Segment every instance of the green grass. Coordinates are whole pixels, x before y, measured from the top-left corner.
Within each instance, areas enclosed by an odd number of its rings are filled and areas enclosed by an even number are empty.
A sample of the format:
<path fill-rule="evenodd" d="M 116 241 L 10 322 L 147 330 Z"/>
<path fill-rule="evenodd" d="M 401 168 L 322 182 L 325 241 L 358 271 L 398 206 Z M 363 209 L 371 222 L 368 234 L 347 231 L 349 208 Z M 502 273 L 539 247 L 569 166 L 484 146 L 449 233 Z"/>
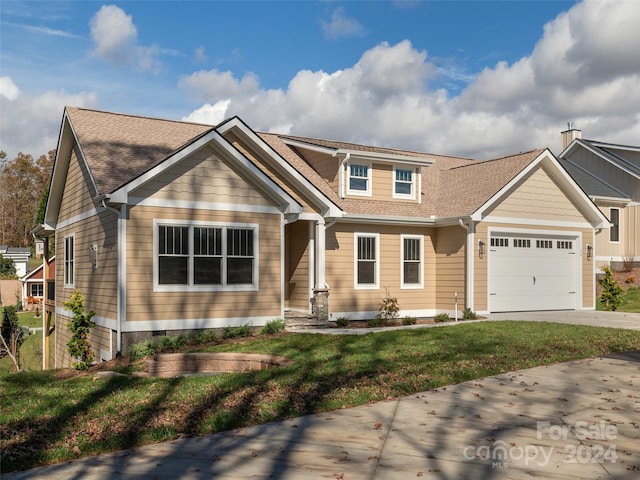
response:
<path fill-rule="evenodd" d="M 69 460 L 81 456 L 173 439 L 181 435 L 200 435 L 387 399 L 512 370 L 623 351 L 640 350 L 640 332 L 626 330 L 532 322 L 482 322 L 443 327 L 341 336 L 301 334 L 282 334 L 235 339 L 208 347 L 205 351 L 249 352 L 281 355 L 294 360 L 294 364 L 283 368 L 244 373 L 167 379 L 130 377 L 95 378 L 91 373 L 69 378 L 56 378 L 62 372 L 26 372 L 0 376 L 0 438 L 3 470 L 9 471 Z"/>
<path fill-rule="evenodd" d="M 631 287 L 624 290 L 621 296 L 621 303 L 617 310 L 621 312 L 640 313 L 640 287 Z M 597 310 L 604 310 L 599 298 L 598 297 L 596 306 Z"/>
<path fill-rule="evenodd" d="M 20 361 L 21 369 L 29 371 L 42 370 L 42 331 L 38 331 L 33 334 L 26 337 L 20 349 Z M 33 310 L 27 312 L 18 312 L 19 325 L 32 328 L 42 328 L 42 311 L 39 316 L 35 318 Z M 0 375 L 12 372 L 12 364 L 10 358 L 6 357 L 0 359 Z M 54 349 L 53 338 L 53 334 L 50 339 L 50 348 Z M 54 319 L 52 314 L 51 324 L 53 325 Z M 0 320 L 2 313 L 2 309 L 0 306 Z"/>

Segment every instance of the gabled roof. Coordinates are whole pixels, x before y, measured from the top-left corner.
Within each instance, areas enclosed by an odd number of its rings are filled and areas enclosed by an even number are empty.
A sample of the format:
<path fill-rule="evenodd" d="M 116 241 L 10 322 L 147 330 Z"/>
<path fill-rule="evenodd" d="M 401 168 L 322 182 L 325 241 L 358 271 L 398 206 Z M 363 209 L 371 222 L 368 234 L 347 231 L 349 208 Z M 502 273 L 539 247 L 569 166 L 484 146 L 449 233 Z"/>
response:
<path fill-rule="evenodd" d="M 598 178 L 590 172 L 568 159 L 560 157 L 559 161 L 562 166 L 589 196 L 593 198 L 608 199 L 618 199 L 624 201 L 632 200 L 624 193 Z"/>
<path fill-rule="evenodd" d="M 634 160 L 625 156 L 625 152 L 634 153 L 636 156 L 640 151 L 640 147 L 607 143 L 584 139 L 574 139 L 559 156 L 566 159 L 574 151 L 579 148 L 584 148 L 594 153 L 615 167 L 640 180 L 640 162 Z"/>

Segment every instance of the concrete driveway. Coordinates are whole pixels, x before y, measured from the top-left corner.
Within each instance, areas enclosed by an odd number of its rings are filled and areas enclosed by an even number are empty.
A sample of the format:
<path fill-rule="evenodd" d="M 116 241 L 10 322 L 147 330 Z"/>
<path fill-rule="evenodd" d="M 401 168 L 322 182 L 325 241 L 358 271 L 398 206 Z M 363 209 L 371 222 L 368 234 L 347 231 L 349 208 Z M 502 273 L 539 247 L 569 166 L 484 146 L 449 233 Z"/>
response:
<path fill-rule="evenodd" d="M 487 319 L 492 320 L 523 320 L 552 322 L 605 327 L 622 328 L 636 330 L 640 330 L 640 313 L 615 312 L 595 311 L 539 311 L 537 312 L 522 312 L 494 313 L 486 315 Z"/>

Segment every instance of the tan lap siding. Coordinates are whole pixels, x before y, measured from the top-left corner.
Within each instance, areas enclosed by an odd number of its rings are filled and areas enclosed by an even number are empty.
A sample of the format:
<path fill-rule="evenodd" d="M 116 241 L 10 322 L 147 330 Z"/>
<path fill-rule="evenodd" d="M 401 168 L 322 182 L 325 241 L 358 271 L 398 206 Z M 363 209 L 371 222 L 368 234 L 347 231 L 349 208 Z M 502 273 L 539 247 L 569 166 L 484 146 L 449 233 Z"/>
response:
<path fill-rule="evenodd" d="M 498 204 L 491 212 L 487 212 L 490 216 L 536 219 L 573 222 L 586 222 L 583 216 L 565 194 L 547 174 L 542 167 L 539 167 L 503 201 Z"/>
<path fill-rule="evenodd" d="M 335 312 L 374 312 L 378 310 L 388 288 L 390 295 L 398 299 L 399 306 L 402 311 L 431 310 L 435 308 L 434 292 L 435 288 L 435 257 L 432 238 L 433 229 L 411 227 L 354 225 L 340 223 L 327 230 L 326 247 L 326 279 L 330 287 L 330 311 Z M 354 285 L 355 268 L 354 237 L 358 233 L 379 233 L 379 289 L 356 289 Z M 415 235 L 423 237 L 423 274 L 424 284 L 423 288 L 401 288 L 402 265 L 401 260 L 401 235 Z"/>
<path fill-rule="evenodd" d="M 127 225 L 127 322 L 155 320 L 208 319 L 265 316 L 278 317 L 281 312 L 280 228 L 281 216 L 274 214 L 261 214 L 238 212 L 216 212 L 136 206 L 130 209 Z M 258 224 L 259 236 L 258 246 L 259 260 L 259 291 L 241 292 L 153 292 L 153 219 L 164 220 Z"/>
<path fill-rule="evenodd" d="M 294 223 L 286 225 L 286 243 L 285 247 L 287 279 L 285 283 L 285 292 L 286 306 L 290 308 L 308 311 L 310 305 L 311 287 L 310 283 L 309 256 L 309 228 L 310 223 L 306 221 L 298 221 Z"/>
<path fill-rule="evenodd" d="M 459 308 L 464 308 L 465 298 L 465 248 L 467 231 L 459 226 L 437 228 L 435 246 L 437 283 L 435 292 L 436 298 L 436 308 L 440 311 L 453 311 L 455 307 L 455 296 L 457 292 Z"/>
<path fill-rule="evenodd" d="M 71 337 L 71 333 L 68 328 L 68 324 L 71 319 L 63 315 L 58 314 L 56 317 L 56 324 L 55 337 L 56 341 L 55 350 L 55 368 L 72 368 L 75 359 L 70 356 L 67 345 Z M 101 362 L 101 351 L 108 352 L 113 356 L 113 348 L 111 334 L 112 330 L 99 326 L 97 326 L 91 329 L 89 336 L 89 340 L 94 357 L 95 362 Z"/>
<path fill-rule="evenodd" d="M 58 221 L 62 222 L 70 218 L 83 214 L 95 208 L 92 198 L 96 195 L 92 188 L 92 181 L 84 163 L 79 159 L 81 158 L 76 147 L 72 150 L 66 184 L 61 201 L 60 211 Z"/>

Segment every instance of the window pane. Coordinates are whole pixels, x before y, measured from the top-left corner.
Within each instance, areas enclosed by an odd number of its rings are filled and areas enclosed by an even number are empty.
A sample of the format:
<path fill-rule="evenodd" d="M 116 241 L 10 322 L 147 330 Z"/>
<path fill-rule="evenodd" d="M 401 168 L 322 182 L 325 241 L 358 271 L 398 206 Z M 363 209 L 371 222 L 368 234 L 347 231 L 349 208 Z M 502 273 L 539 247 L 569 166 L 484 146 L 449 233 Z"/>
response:
<path fill-rule="evenodd" d="M 243 258 L 227 257 L 227 284 L 253 284 L 253 258 Z"/>
<path fill-rule="evenodd" d="M 420 283 L 420 262 L 404 262 L 404 283 L 409 284 L 416 284 Z"/>
<path fill-rule="evenodd" d="M 375 237 L 358 237 L 358 260 L 375 260 Z"/>
<path fill-rule="evenodd" d="M 407 195 L 411 195 L 412 191 L 412 185 L 413 184 L 409 183 L 396 182 L 395 187 L 395 192 L 396 194 Z"/>
<path fill-rule="evenodd" d="M 619 209 L 610 209 L 610 220 L 613 225 L 610 228 L 610 242 L 619 242 Z"/>
<path fill-rule="evenodd" d="M 367 178 L 368 176 L 368 166 L 366 165 L 359 165 L 354 164 L 350 165 L 350 175 L 353 177 L 362 177 Z"/>
<path fill-rule="evenodd" d="M 222 249 L 222 230 L 218 228 L 202 228 L 196 227 L 194 230 L 194 255 L 221 255 Z"/>
<path fill-rule="evenodd" d="M 253 230 L 249 229 L 230 229 L 227 230 L 227 255 L 232 256 L 253 256 Z"/>
<path fill-rule="evenodd" d="M 411 260 L 418 261 L 421 259 L 420 252 L 420 239 L 412 239 L 404 238 L 404 260 Z"/>
<path fill-rule="evenodd" d="M 188 257 L 168 256 L 161 256 L 158 260 L 158 264 L 159 268 L 158 277 L 159 284 L 174 285 L 185 285 L 189 282 L 187 281 L 188 261 Z"/>
<path fill-rule="evenodd" d="M 194 284 L 212 284 L 217 285 L 222 283 L 222 257 L 196 257 L 194 260 Z"/>
<path fill-rule="evenodd" d="M 172 226 L 159 226 L 159 254 L 169 254 L 184 255 L 188 254 L 188 227 Z"/>
<path fill-rule="evenodd" d="M 367 180 L 365 179 L 356 178 L 352 178 L 351 177 L 349 186 L 350 190 L 366 191 L 367 189 Z"/>
<path fill-rule="evenodd" d="M 369 261 L 358 261 L 358 271 L 357 273 L 358 277 L 358 284 L 375 284 L 375 262 Z"/>
<path fill-rule="evenodd" d="M 412 182 L 412 172 L 411 170 L 407 170 L 397 169 L 396 172 L 396 179 L 397 181 L 406 182 Z"/>

